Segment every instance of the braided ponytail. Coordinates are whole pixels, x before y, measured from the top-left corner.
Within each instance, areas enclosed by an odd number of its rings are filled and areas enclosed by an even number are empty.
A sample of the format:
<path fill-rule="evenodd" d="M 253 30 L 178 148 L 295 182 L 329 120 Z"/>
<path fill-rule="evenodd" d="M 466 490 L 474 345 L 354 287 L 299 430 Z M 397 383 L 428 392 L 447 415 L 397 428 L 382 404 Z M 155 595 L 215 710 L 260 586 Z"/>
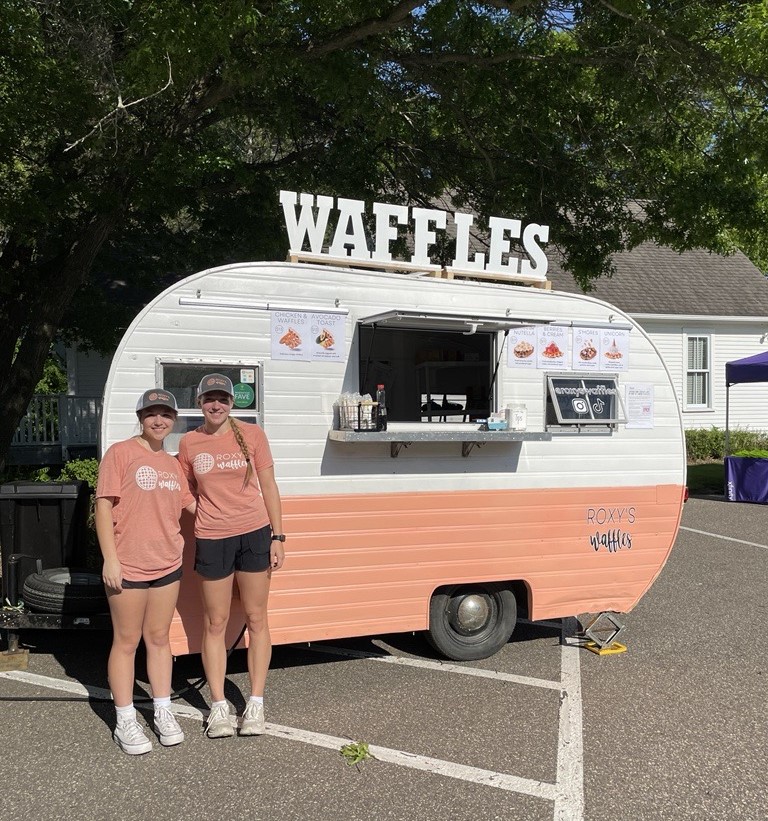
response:
<path fill-rule="evenodd" d="M 247 464 L 245 478 L 243 484 L 243 489 L 248 485 L 253 475 L 253 469 L 249 449 L 242 432 L 235 420 L 230 417 L 229 420 L 233 433 Z"/>

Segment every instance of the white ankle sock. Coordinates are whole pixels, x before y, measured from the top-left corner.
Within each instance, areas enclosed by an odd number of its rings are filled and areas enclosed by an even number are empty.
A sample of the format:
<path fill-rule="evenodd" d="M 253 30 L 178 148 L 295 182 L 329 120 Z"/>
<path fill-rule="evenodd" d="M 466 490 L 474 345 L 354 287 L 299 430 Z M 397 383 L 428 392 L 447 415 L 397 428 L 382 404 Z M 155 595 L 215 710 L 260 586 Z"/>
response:
<path fill-rule="evenodd" d="M 136 711 L 132 702 L 128 705 L 123 707 L 116 707 L 117 723 L 124 723 L 128 721 L 136 719 Z"/>
<path fill-rule="evenodd" d="M 264 700 L 263 696 L 256 696 L 252 695 L 248 698 L 250 702 L 254 702 L 258 704 L 262 704 L 263 706 Z"/>
<path fill-rule="evenodd" d="M 170 707 L 171 701 L 170 695 L 165 697 L 153 698 L 153 703 L 154 711 L 157 712 L 161 708 L 166 708 Z"/>
<path fill-rule="evenodd" d="M 221 700 L 223 701 L 213 701 L 211 704 L 211 709 L 222 706 L 227 706 L 227 701 L 225 700 Z"/>

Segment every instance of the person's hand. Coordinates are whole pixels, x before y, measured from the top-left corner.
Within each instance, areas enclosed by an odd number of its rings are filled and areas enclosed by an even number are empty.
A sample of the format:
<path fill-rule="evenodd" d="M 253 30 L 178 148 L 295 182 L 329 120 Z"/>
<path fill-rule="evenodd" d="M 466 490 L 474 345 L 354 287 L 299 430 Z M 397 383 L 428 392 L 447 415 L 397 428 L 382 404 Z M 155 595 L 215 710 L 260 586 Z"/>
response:
<path fill-rule="evenodd" d="M 105 587 L 111 590 L 119 592 L 122 590 L 122 568 L 118 559 L 112 559 L 104 562 L 102 573 L 102 577 Z"/>
<path fill-rule="evenodd" d="M 285 551 L 282 542 L 276 540 L 271 541 L 270 556 L 270 567 L 274 570 L 280 569 L 282 567 L 285 557 Z"/>

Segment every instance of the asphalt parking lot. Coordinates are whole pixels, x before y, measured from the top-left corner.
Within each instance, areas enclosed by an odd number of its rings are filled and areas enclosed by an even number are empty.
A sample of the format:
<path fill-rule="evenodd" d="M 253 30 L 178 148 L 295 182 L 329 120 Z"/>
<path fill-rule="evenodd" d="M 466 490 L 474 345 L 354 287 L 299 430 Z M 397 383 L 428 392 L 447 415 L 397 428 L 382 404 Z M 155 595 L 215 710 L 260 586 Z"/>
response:
<path fill-rule="evenodd" d="M 676 546 L 658 581 L 626 621 L 626 654 L 600 657 L 581 648 L 572 637 L 577 622 L 519 626 L 512 641 L 492 659 L 464 664 L 440 662 L 418 636 L 388 636 L 275 649 L 266 698 L 268 729 L 266 737 L 207 740 L 201 732 L 208 691 L 190 691 L 176 703 L 187 738 L 183 745 L 134 758 L 123 755 L 110 738 L 111 705 L 95 699 L 108 696 L 104 667 L 109 638 L 104 634 L 29 632 L 22 639 L 31 651 L 27 673 L 0 673 L 0 779 L 5 817 L 103 819 L 112 818 L 201 819 L 231 817 L 292 820 L 463 819 L 626 821 L 641 819 L 735 819 L 762 821 L 768 816 L 766 706 L 768 510 L 763 506 L 727 503 L 717 498 L 689 500 Z M 246 678 L 244 653 L 237 651 L 230 660 L 229 699 L 239 712 Z M 198 656 L 176 661 L 174 686 L 178 691 L 202 675 Z M 340 746 L 351 741 L 367 741 L 374 758 L 351 767 L 340 753 Z"/>

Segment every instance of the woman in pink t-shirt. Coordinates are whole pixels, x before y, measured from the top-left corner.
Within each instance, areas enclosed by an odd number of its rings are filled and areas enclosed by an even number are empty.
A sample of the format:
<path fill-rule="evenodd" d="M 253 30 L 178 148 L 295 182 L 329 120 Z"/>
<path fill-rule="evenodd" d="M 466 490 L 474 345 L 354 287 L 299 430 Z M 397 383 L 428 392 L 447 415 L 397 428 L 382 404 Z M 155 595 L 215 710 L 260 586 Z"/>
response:
<path fill-rule="evenodd" d="M 102 573 L 113 623 L 113 641 L 108 664 L 108 676 L 117 715 L 114 739 L 125 753 L 136 755 L 149 752 L 153 746 L 137 721 L 133 701 L 135 653 L 142 636 L 146 647 L 147 668 L 154 704 L 154 729 L 162 745 L 169 746 L 182 743 L 184 734 L 170 711 L 172 658 L 169 640 L 169 630 L 179 591 L 184 541 L 180 531 L 180 517 L 183 507 L 194 514 L 196 505 L 178 461 L 163 450 L 163 441 L 172 430 L 177 416 L 176 397 L 161 389 L 149 389 L 139 398 L 136 411 L 141 427 L 141 434 L 110 446 L 100 464 L 95 506 L 96 531 L 104 561 Z"/>
<path fill-rule="evenodd" d="M 280 569 L 284 560 L 281 502 L 267 437 L 258 425 L 241 423 L 229 417 L 235 395 L 231 380 L 222 374 L 207 374 L 197 388 L 197 399 L 203 413 L 204 425 L 182 437 L 179 447 L 179 461 L 198 500 L 195 523 L 196 551 L 195 569 L 202 578 L 204 617 L 202 659 L 212 698 L 206 733 L 211 739 L 235 735 L 229 708 L 225 699 L 226 651 L 225 635 L 232 601 L 233 579 L 237 581 L 249 635 L 248 656 L 251 695 L 239 724 L 240 735 L 258 735 L 264 732 L 263 694 L 271 655 L 271 643 L 267 619 L 267 603 L 272 570 Z"/>

